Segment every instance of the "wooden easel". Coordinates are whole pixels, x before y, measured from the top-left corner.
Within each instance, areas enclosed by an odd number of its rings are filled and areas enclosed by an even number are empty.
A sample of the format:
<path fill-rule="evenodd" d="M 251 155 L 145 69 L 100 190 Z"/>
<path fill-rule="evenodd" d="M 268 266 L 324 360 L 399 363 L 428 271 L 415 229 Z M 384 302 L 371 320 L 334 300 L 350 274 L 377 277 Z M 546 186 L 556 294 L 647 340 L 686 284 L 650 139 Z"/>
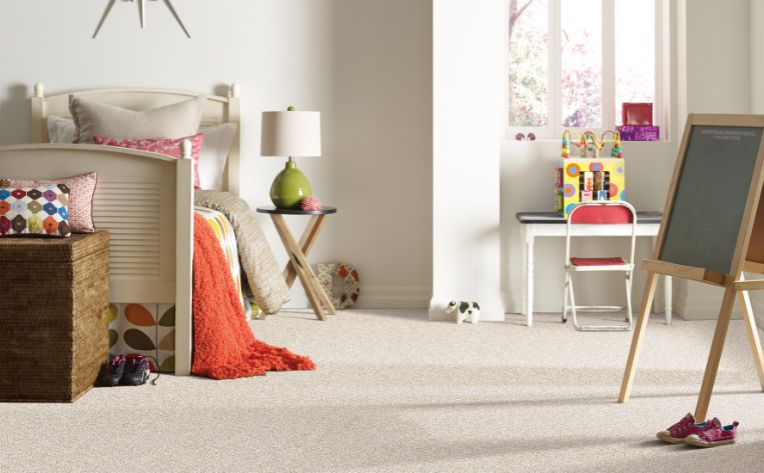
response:
<path fill-rule="evenodd" d="M 764 289 L 764 280 L 744 280 L 743 271 L 764 274 L 764 204 L 762 200 L 762 185 L 764 181 L 764 115 L 703 115 L 689 114 L 665 207 L 663 220 L 651 260 L 643 260 L 642 267 L 648 274 L 637 323 L 634 332 L 619 397 L 621 403 L 628 401 L 635 375 L 635 368 L 644 336 L 659 274 L 696 281 L 725 288 L 718 319 L 695 412 L 695 419 L 705 420 L 735 300 L 739 299 L 761 386 L 764 392 L 764 358 L 747 291 Z M 710 186 L 717 179 L 721 189 Z"/>

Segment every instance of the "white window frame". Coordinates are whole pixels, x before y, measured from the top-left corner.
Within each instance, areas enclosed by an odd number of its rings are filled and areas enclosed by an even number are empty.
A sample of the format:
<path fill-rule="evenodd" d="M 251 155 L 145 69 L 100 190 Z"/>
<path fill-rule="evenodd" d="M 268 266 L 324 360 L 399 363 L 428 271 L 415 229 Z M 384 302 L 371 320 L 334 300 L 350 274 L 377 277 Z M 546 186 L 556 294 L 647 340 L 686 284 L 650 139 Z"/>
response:
<path fill-rule="evenodd" d="M 509 99 L 512 92 L 509 71 L 507 75 L 507 100 L 505 100 L 506 140 L 515 141 L 516 133 L 534 133 L 537 140 L 559 140 L 565 130 L 581 130 L 577 128 L 563 127 L 561 123 L 562 104 L 561 89 L 561 4 L 562 0 L 547 0 L 549 5 L 548 26 L 548 89 L 547 96 L 548 110 L 547 125 L 538 127 L 522 126 L 509 126 Z M 670 110 L 668 109 L 670 84 L 669 76 L 670 68 L 669 62 L 670 32 L 668 23 L 669 17 L 669 0 L 653 0 L 655 4 L 655 78 L 654 105 L 655 125 L 661 126 L 661 141 L 669 141 Z M 615 0 L 601 0 L 602 8 L 602 23 L 601 27 L 602 47 L 602 127 L 590 130 L 600 134 L 607 129 L 614 129 L 616 121 L 615 100 Z M 509 32 L 507 28 L 505 39 L 507 72 L 509 65 Z M 508 1 L 506 1 L 507 19 L 508 26 Z"/>

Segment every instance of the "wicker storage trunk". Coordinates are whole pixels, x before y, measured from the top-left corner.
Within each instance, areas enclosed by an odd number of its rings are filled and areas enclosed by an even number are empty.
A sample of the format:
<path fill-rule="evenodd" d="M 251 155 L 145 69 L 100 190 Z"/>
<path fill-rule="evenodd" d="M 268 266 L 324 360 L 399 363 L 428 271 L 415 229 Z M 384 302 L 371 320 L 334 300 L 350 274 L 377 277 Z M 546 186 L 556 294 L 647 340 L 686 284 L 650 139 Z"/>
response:
<path fill-rule="evenodd" d="M 108 247 L 109 239 L 108 232 L 99 231 L 93 234 L 81 234 L 66 238 L 0 238 L 0 359 L 0 400 L 21 401 L 74 401 L 94 385 L 102 365 L 108 361 L 107 315 L 109 304 Z"/>

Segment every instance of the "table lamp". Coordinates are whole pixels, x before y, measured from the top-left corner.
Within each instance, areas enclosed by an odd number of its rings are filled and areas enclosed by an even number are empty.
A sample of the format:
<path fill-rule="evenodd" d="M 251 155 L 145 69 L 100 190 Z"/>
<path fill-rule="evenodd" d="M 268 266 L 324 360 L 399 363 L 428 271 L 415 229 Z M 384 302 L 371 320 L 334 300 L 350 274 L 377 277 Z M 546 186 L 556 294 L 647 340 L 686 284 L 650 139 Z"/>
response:
<path fill-rule="evenodd" d="M 320 112 L 310 111 L 297 111 L 290 106 L 286 112 L 268 111 L 262 113 L 261 140 L 261 156 L 269 156 L 288 157 L 285 168 L 275 177 L 270 190 L 270 197 L 274 205 L 279 208 L 298 208 L 302 200 L 312 195 L 312 189 L 306 177 L 298 168 L 293 158 L 307 156 L 321 156 L 321 139 Z"/>

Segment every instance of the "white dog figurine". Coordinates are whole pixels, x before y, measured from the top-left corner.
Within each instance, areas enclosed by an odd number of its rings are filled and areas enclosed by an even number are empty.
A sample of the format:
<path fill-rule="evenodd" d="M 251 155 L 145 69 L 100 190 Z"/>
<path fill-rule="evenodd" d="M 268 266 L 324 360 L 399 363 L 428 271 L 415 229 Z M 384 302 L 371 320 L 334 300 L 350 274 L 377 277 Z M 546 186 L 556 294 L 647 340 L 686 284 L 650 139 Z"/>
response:
<path fill-rule="evenodd" d="M 480 308 L 478 302 L 454 301 L 450 301 L 445 312 L 448 314 L 455 314 L 455 321 L 459 324 L 466 320 L 474 324 L 479 322 L 480 312 Z"/>

